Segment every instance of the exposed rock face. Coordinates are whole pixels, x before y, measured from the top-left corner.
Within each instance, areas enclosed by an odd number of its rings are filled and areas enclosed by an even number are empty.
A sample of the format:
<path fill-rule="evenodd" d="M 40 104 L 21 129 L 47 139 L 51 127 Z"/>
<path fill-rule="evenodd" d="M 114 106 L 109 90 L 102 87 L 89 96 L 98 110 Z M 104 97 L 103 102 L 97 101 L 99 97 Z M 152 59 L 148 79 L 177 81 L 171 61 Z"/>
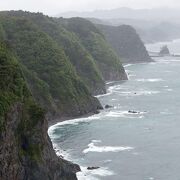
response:
<path fill-rule="evenodd" d="M 134 29 L 130 26 L 126 25 L 122 25 L 117 27 L 113 26 L 101 25 L 97 25 L 98 28 L 102 30 L 107 40 L 112 46 L 116 52 L 121 58 L 123 63 L 129 63 L 148 62 L 152 61 L 152 60 L 148 54 L 148 53 L 144 45 L 139 36 Z"/>
<path fill-rule="evenodd" d="M 57 157 L 54 151 L 47 132 L 48 124 L 46 119 L 44 110 L 34 101 L 29 91 L 21 70 L 17 61 L 10 51 L 8 50 L 6 45 L 0 43 L 0 179 L 3 180 L 56 180 L 62 179 L 63 180 L 77 180 L 76 176 L 76 172 L 80 170 L 79 166 L 66 161 Z"/>
<path fill-rule="evenodd" d="M 11 109 L 8 113 L 6 117 L 6 124 L 5 129 L 3 133 L 1 133 L 0 140 L 1 141 L 0 146 L 0 179 L 7 180 L 13 179 L 14 180 L 22 180 L 26 179 L 33 180 L 37 180 L 41 179 L 46 180 L 57 180 L 61 179 L 68 180 L 76 180 L 76 175 L 74 174 L 80 170 L 79 166 L 66 161 L 57 157 L 54 151 L 51 143 L 49 138 L 47 134 L 47 121 L 45 120 L 39 123 L 34 127 L 33 131 L 34 135 L 27 137 L 23 136 L 20 142 L 18 142 L 17 137 L 18 126 L 20 125 L 21 121 L 21 117 L 23 109 L 23 105 L 17 102 Z M 34 156 L 40 156 L 38 157 L 30 157 L 24 153 L 22 147 L 28 151 L 30 141 L 35 145 L 42 145 L 40 154 L 34 154 Z M 23 143 L 27 143 L 26 145 Z"/>

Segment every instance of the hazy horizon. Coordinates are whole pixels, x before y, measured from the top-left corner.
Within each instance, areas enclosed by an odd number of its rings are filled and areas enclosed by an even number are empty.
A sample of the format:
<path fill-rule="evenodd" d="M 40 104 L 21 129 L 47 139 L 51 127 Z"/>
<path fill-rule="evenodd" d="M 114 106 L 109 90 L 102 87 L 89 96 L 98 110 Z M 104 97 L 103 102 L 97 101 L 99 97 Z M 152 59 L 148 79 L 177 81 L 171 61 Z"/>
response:
<path fill-rule="evenodd" d="M 140 9 L 144 9 L 165 8 L 180 8 L 180 1 L 176 0 L 159 0 L 158 2 L 155 0 L 148 1 L 142 0 L 129 0 L 128 2 L 123 0 L 116 0 L 112 1 L 108 0 L 85 0 L 87 1 L 81 0 L 76 0 L 76 3 L 72 0 L 64 0 L 60 2 L 57 0 L 39 0 L 38 2 L 34 0 L 27 0 L 25 4 L 23 0 L 0 0 L 1 4 L 0 11 L 11 10 L 21 10 L 35 12 L 41 12 L 45 14 L 53 16 L 61 13 L 74 11 L 79 12 L 93 11 L 102 10 L 109 10 L 121 8 L 126 7 L 124 8 Z"/>

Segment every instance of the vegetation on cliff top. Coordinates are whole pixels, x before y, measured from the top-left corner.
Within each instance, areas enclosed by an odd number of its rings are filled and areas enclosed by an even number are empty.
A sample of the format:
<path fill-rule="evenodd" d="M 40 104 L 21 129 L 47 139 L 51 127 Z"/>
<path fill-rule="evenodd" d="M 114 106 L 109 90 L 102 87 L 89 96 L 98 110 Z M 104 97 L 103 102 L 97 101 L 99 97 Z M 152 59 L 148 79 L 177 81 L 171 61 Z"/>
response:
<path fill-rule="evenodd" d="M 64 28 L 62 25 L 57 22 L 55 18 L 51 18 L 42 14 L 38 13 L 31 13 L 20 11 L 13 11 L 6 13 L 4 11 L 3 16 L 5 13 L 9 17 L 24 18 L 29 20 L 48 36 L 52 38 L 52 39 L 65 53 L 67 57 L 71 63 L 74 67 L 77 73 L 81 78 L 90 91 L 91 93 L 96 95 L 101 93 L 105 93 L 105 83 L 98 68 L 97 67 L 95 62 L 92 56 L 91 55 L 84 47 L 77 36 L 73 33 Z"/>
<path fill-rule="evenodd" d="M 127 77 L 121 63 L 120 59 L 115 52 L 107 42 L 104 36 L 101 32 L 94 24 L 89 21 L 82 18 L 76 18 L 64 19 L 60 18 L 59 21 L 62 24 L 70 31 L 74 32 L 77 35 L 81 42 L 92 56 L 94 59 L 99 68 L 101 73 L 105 80 L 125 80 L 128 78 Z"/>
<path fill-rule="evenodd" d="M 3 27 L 5 34 L 5 40 L 9 43 L 16 54 L 19 60 L 22 65 L 22 69 L 24 73 L 30 88 L 34 97 L 37 98 L 43 107 L 47 109 L 52 114 L 57 114 L 57 112 L 59 116 L 70 116 L 81 115 L 90 112 L 94 112 L 98 110 L 101 106 L 96 98 L 92 97 L 89 91 L 82 81 L 78 76 L 75 69 L 69 60 L 62 47 L 57 44 L 50 36 L 41 30 L 38 26 L 28 19 L 23 17 L 18 17 L 2 15 L 0 18 L 0 21 Z"/>

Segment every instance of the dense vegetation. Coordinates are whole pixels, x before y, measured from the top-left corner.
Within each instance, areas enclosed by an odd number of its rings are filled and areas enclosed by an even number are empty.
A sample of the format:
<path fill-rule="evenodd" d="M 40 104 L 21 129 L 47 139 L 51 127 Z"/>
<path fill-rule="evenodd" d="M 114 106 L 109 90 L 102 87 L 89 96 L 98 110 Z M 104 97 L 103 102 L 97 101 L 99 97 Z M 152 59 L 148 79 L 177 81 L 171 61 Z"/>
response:
<path fill-rule="evenodd" d="M 146 49 L 138 34 L 136 32 L 131 26 L 126 25 L 122 25 L 117 27 L 113 26 L 101 25 L 97 25 L 103 32 L 107 40 L 112 46 L 116 52 L 122 59 L 122 60 L 124 63 L 131 62 L 146 62 L 151 61 L 151 58 L 150 58 Z"/>
<path fill-rule="evenodd" d="M 48 34 L 44 32 L 34 23 L 30 19 L 23 16 L 15 16 L 8 13 L 2 13 L 0 17 L 0 21 L 2 25 L 3 29 L 5 33 L 5 40 L 9 43 L 16 54 L 21 64 L 23 72 L 26 78 L 33 95 L 41 104 L 44 108 L 48 110 L 49 114 L 67 117 L 85 114 L 89 112 L 94 112 L 101 107 L 98 101 L 93 97 L 91 95 L 88 89 L 84 84 L 77 74 L 76 70 L 65 53 L 62 47 L 55 42 Z"/>
<path fill-rule="evenodd" d="M 16 59 L 8 49 L 7 45 L 1 42 L 0 45 L 0 85 L 1 83 L 0 90 L 0 135 L 2 135 L 4 131 L 7 131 L 6 127 L 8 122 L 6 118 L 9 111 L 15 106 L 19 104 L 21 110 L 22 110 L 21 114 L 21 118 L 18 125 L 18 121 L 16 125 L 18 127 L 16 136 L 17 141 L 21 147 L 19 153 L 25 154 L 29 156 L 30 158 L 35 159 L 39 158 L 38 155 L 40 152 L 40 144 L 38 145 L 29 143 L 29 147 L 28 150 L 23 148 L 22 142 L 22 138 L 28 138 L 32 135 L 31 132 L 36 125 L 44 120 L 44 116 L 45 112 L 33 99 L 29 91 L 21 70 L 18 63 Z"/>
<path fill-rule="evenodd" d="M 106 41 L 104 37 L 101 33 L 93 24 L 88 21 L 80 19 L 56 19 L 45 16 L 40 13 L 32 13 L 20 11 L 12 11 L 8 12 L 0 12 L 0 143 L 0 179 L 27 179 L 31 180 L 42 179 L 46 180 L 51 179 L 77 180 L 75 173 L 80 170 L 79 166 L 56 157 L 55 153 L 47 133 L 48 124 L 46 116 L 51 120 L 55 118 L 68 118 L 83 115 L 89 113 L 97 113 L 102 107 L 99 101 L 91 94 L 105 93 L 105 80 L 121 80 L 127 78 L 119 58 Z M 80 26 L 83 28 L 77 29 L 72 29 Z"/>
<path fill-rule="evenodd" d="M 101 73 L 105 80 L 109 81 L 110 80 L 126 80 L 127 78 L 121 63 L 120 59 L 105 39 L 104 35 L 101 32 L 96 26 L 89 21 L 82 18 L 72 18 L 70 19 L 59 19 L 59 22 L 64 25 L 67 29 L 73 32 L 77 35 L 81 42 L 92 56 L 94 59 L 99 68 Z"/>
<path fill-rule="evenodd" d="M 86 85 L 92 94 L 96 94 L 105 93 L 105 84 L 101 75 L 101 74 L 96 66 L 95 62 L 93 58 L 90 53 L 86 50 L 77 37 L 74 33 L 70 32 L 67 30 L 54 19 L 43 15 L 44 14 L 36 13 L 31 13 L 19 11 L 18 12 L 14 11 L 8 13 L 7 12 L 8 16 L 23 17 L 27 19 L 37 26 L 38 28 L 52 38 L 53 41 L 56 42 L 65 53 L 67 57 L 72 64 L 74 66 L 77 73 L 81 78 L 82 80 Z"/>
<path fill-rule="evenodd" d="M 29 90 L 20 65 L 16 57 L 12 52 L 12 49 L 4 42 L 0 41 L 0 179 L 6 180 L 13 179 L 22 179 L 37 180 L 42 179 L 46 180 L 53 179 L 59 179 L 70 180 L 68 179 L 76 180 L 75 172 L 80 170 L 78 166 L 59 158 L 56 156 L 49 138 L 47 134 L 47 121 L 45 117 L 45 112 L 33 98 Z"/>

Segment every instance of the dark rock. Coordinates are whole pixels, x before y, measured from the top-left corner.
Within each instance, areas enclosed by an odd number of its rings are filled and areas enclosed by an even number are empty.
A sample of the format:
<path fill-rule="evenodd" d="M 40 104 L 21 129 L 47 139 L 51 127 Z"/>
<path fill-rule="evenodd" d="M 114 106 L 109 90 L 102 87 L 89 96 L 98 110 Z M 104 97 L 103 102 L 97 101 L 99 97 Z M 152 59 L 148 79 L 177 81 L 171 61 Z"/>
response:
<path fill-rule="evenodd" d="M 166 55 L 170 55 L 170 52 L 167 46 L 167 45 L 163 46 L 162 46 L 160 51 L 159 54 L 160 55 L 165 56 Z"/>
<path fill-rule="evenodd" d="M 141 113 L 133 110 L 129 110 L 128 113 L 137 114 Z"/>
<path fill-rule="evenodd" d="M 88 167 L 87 170 L 92 170 L 99 169 L 101 167 Z"/>
<path fill-rule="evenodd" d="M 113 106 L 109 105 L 105 105 L 105 109 L 113 108 Z"/>
<path fill-rule="evenodd" d="M 98 110 L 93 113 L 98 114 L 101 112 Z"/>

